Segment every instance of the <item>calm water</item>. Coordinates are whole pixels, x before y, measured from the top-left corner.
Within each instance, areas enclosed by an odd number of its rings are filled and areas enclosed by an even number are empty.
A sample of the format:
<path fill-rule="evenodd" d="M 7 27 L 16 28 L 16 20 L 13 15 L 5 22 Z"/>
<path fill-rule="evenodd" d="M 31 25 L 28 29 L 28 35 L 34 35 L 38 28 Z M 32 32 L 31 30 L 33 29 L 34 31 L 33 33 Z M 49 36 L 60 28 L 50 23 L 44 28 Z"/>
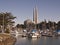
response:
<path fill-rule="evenodd" d="M 26 37 L 24 38 L 18 36 L 17 39 L 17 41 L 15 45 L 60 45 L 60 37 L 43 37 L 36 39 L 38 38 L 35 38 L 31 39 Z"/>

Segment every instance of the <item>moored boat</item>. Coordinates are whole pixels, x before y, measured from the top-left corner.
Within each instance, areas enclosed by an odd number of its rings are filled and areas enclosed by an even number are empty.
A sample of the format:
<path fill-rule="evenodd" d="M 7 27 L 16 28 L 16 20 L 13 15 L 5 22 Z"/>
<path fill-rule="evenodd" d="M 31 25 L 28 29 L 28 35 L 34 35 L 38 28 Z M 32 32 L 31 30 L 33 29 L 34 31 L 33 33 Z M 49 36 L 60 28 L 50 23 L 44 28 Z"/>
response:
<path fill-rule="evenodd" d="M 40 35 L 37 30 L 32 30 L 28 35 L 29 38 L 36 38 L 40 37 Z"/>

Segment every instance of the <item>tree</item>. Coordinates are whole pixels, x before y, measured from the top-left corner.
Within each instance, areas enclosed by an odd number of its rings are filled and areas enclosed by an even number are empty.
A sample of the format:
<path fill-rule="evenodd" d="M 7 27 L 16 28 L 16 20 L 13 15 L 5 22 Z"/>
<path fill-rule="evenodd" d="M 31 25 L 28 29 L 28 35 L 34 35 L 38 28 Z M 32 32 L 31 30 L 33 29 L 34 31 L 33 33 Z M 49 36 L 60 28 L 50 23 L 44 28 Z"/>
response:
<path fill-rule="evenodd" d="M 11 26 L 10 27 L 16 22 L 14 21 L 13 20 L 17 17 L 15 17 L 9 12 L 4 12 L 6 13 L 2 12 L 1 14 L 0 12 L 0 26 L 2 26 L 3 28 L 3 25 L 6 30 L 7 26 Z"/>
<path fill-rule="evenodd" d="M 60 21 L 58 21 L 57 25 L 57 29 L 60 30 Z"/>
<path fill-rule="evenodd" d="M 24 29 L 25 28 L 24 24 L 17 24 L 16 27 L 19 28 L 23 28 Z"/>

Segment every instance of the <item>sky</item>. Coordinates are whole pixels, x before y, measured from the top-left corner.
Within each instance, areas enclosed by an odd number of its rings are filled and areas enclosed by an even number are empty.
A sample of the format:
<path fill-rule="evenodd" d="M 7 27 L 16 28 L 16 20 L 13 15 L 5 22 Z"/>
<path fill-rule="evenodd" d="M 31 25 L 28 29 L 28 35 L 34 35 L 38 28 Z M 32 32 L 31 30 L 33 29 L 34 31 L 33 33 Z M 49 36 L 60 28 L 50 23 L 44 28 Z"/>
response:
<path fill-rule="evenodd" d="M 48 22 L 48 20 L 57 22 L 60 21 L 60 0 L 0 0 L 0 12 L 10 12 L 14 15 L 12 16 L 16 16 L 16 19 L 14 20 L 15 22 L 15 24 L 23 24 L 25 20 L 29 19 L 33 20 L 33 7 L 34 9 L 37 4 L 38 12 L 38 18 L 39 22 L 44 21 L 45 18 Z"/>

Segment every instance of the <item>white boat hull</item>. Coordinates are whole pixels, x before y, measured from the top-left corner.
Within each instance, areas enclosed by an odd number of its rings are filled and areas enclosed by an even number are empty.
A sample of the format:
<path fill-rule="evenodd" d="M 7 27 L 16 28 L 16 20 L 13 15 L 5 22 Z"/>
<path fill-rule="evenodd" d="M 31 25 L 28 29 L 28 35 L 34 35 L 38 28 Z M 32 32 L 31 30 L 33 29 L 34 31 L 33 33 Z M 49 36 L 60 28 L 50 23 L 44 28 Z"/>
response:
<path fill-rule="evenodd" d="M 30 36 L 33 38 L 37 38 L 37 36 Z"/>

